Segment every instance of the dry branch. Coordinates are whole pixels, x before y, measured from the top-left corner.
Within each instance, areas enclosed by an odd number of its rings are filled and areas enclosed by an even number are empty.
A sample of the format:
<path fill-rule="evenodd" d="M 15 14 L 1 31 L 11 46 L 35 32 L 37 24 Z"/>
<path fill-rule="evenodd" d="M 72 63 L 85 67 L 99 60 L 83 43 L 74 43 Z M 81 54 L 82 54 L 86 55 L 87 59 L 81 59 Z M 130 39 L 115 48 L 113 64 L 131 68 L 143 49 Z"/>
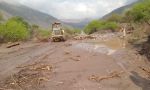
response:
<path fill-rule="evenodd" d="M 89 79 L 89 80 L 93 80 L 94 81 L 99 82 L 103 80 L 114 78 L 118 77 L 119 79 L 120 75 L 120 74 L 124 73 L 122 72 L 117 73 L 119 72 L 113 72 L 108 75 L 106 76 L 100 76 L 92 75 Z"/>
<path fill-rule="evenodd" d="M 6 48 L 10 48 L 20 45 L 20 43 L 14 43 L 12 44 L 7 46 Z"/>

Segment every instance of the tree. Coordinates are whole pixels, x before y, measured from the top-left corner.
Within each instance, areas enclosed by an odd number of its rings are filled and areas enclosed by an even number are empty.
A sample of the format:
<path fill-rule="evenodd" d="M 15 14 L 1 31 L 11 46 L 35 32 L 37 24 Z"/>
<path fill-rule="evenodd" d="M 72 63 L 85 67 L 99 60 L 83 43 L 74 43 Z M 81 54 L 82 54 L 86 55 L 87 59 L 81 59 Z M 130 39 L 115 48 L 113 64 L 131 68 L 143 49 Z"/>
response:
<path fill-rule="evenodd" d="M 100 21 L 98 20 L 94 20 L 88 24 L 85 28 L 84 32 L 88 34 L 91 34 L 97 31 L 100 26 Z"/>
<path fill-rule="evenodd" d="M 14 17 L 10 19 L 6 22 L 5 27 L 4 35 L 5 41 L 17 41 L 29 39 L 28 38 L 30 34 L 29 33 L 29 31 L 27 27 L 27 22 L 26 24 L 24 20 L 19 18 Z"/>

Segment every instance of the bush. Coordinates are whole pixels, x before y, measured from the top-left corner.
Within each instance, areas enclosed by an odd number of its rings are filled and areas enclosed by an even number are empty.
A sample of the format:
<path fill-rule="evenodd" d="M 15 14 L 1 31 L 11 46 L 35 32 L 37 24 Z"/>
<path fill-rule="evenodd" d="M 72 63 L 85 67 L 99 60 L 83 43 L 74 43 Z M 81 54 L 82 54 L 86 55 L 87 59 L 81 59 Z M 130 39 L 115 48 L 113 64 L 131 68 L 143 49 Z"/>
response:
<path fill-rule="evenodd" d="M 103 21 L 95 20 L 93 21 L 86 26 L 84 32 L 88 34 L 91 34 L 100 30 L 112 30 L 113 31 L 118 28 L 118 24 L 115 22 L 107 21 Z"/>
<path fill-rule="evenodd" d="M 106 21 L 119 23 L 123 22 L 122 19 L 123 19 L 122 15 L 116 14 L 112 14 L 111 16 L 106 19 Z"/>
<path fill-rule="evenodd" d="M 4 40 L 5 32 L 4 32 L 6 28 L 5 27 L 3 24 L 0 24 L 0 43 L 3 42 L 4 42 Z"/>
<path fill-rule="evenodd" d="M 17 17 L 13 17 L 8 20 L 11 21 L 15 21 L 19 23 L 21 23 L 27 28 L 31 28 L 31 27 L 28 22 L 25 21 L 22 17 L 16 16 Z"/>
<path fill-rule="evenodd" d="M 130 10 L 126 12 L 126 17 L 129 18 L 130 18 L 130 20 L 134 22 L 139 22 L 137 23 L 141 22 L 145 22 L 149 24 L 150 26 L 150 7 L 149 9 L 150 5 L 150 0 L 143 0 L 142 2 L 137 4 L 132 8 Z"/>
<path fill-rule="evenodd" d="M 38 39 L 42 40 L 43 39 L 47 39 L 51 36 L 51 32 L 47 30 L 39 29 L 37 31 L 37 35 L 35 35 L 39 38 Z"/>
<path fill-rule="evenodd" d="M 74 29 L 73 30 L 74 34 L 80 34 L 81 32 L 81 30 L 76 28 Z"/>
<path fill-rule="evenodd" d="M 3 19 L 3 15 L 0 11 L 0 23 Z"/>
<path fill-rule="evenodd" d="M 26 40 L 29 38 L 30 34 L 28 29 L 24 23 L 22 21 L 16 20 L 12 18 L 8 20 L 5 24 L 0 26 L 0 35 L 1 39 L 5 42 L 13 42 L 17 41 Z"/>

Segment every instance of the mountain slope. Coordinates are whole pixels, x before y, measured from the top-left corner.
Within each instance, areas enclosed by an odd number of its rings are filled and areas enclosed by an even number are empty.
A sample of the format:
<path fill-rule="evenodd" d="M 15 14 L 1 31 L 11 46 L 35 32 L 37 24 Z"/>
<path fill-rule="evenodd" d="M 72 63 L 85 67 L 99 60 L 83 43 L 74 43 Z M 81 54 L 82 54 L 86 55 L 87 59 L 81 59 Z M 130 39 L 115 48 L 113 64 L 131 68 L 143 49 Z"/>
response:
<path fill-rule="evenodd" d="M 75 28 L 83 29 L 91 20 L 92 19 L 86 19 L 82 20 L 64 20 L 62 21 L 66 23 L 65 24 L 69 25 Z M 68 23 L 68 21 L 69 21 L 69 22 Z"/>
<path fill-rule="evenodd" d="M 104 19 L 112 15 L 113 14 L 122 14 L 127 10 L 131 8 L 131 7 L 137 3 L 141 2 L 141 0 L 138 0 L 138 1 L 128 5 L 124 6 L 121 7 L 114 10 L 101 18 Z"/>
<path fill-rule="evenodd" d="M 45 27 L 46 28 L 50 26 L 53 22 L 58 21 L 57 19 L 49 15 L 38 11 L 25 6 L 20 4 L 17 5 L 16 3 L 16 5 L 5 2 L 0 2 L 0 11 L 4 14 L 4 18 L 7 19 L 10 17 L 15 16 L 19 16 L 23 18 L 27 21 L 32 24 L 36 24 L 42 27 Z"/>

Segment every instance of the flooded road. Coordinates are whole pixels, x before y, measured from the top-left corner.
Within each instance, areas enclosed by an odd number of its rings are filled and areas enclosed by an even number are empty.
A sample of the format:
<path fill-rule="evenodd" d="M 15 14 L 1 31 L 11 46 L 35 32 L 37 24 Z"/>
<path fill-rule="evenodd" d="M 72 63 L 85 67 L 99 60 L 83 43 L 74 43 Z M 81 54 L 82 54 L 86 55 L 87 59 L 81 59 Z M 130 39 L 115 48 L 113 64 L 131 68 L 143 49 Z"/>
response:
<path fill-rule="evenodd" d="M 149 81 L 146 77 L 146 75 L 143 71 L 139 69 L 139 66 L 146 66 L 144 61 L 142 57 L 137 54 L 136 51 L 125 48 L 124 41 L 119 38 L 114 36 L 112 38 L 108 35 L 110 38 L 106 40 L 105 38 L 89 40 L 84 40 L 80 41 L 72 40 L 66 42 L 50 43 L 52 42 L 44 43 L 34 43 L 30 42 L 27 44 L 22 44 L 18 47 L 14 47 L 10 49 L 4 49 L 5 46 L 1 46 L 3 49 L 3 51 L 0 51 L 0 81 L 0 89 L 5 90 L 9 89 L 14 90 L 20 90 L 20 88 L 23 90 L 149 90 L 150 86 L 148 85 Z M 25 65 L 31 67 L 32 64 L 35 65 L 34 63 L 42 63 L 43 66 L 43 62 L 49 65 L 52 65 L 52 71 L 48 71 L 50 70 L 49 66 L 40 69 L 37 69 L 34 67 L 27 69 L 28 73 L 24 73 L 20 75 L 19 71 L 27 71 L 24 69 Z M 31 76 L 33 72 L 31 74 L 30 70 L 35 72 L 34 70 L 42 70 L 42 76 L 35 76 L 38 78 L 35 80 L 43 80 L 39 83 L 31 82 L 32 80 L 28 79 L 27 75 Z M 10 79 L 10 76 L 14 74 L 17 76 L 22 77 L 21 79 L 16 78 Z M 28 80 L 28 84 L 24 81 Z M 47 72 L 52 72 L 48 75 Z M 11 79 L 14 81 L 9 81 Z M 24 67 L 20 68 L 16 67 Z M 140 84 L 142 81 L 142 85 Z"/>
<path fill-rule="evenodd" d="M 117 51 L 124 49 L 125 49 L 128 43 L 127 42 L 125 39 L 122 39 L 117 37 L 114 37 L 109 39 L 104 40 L 106 39 L 91 40 L 84 41 L 76 45 L 77 48 L 84 49 L 90 52 L 98 52 L 104 54 L 110 55 L 116 52 Z"/>

